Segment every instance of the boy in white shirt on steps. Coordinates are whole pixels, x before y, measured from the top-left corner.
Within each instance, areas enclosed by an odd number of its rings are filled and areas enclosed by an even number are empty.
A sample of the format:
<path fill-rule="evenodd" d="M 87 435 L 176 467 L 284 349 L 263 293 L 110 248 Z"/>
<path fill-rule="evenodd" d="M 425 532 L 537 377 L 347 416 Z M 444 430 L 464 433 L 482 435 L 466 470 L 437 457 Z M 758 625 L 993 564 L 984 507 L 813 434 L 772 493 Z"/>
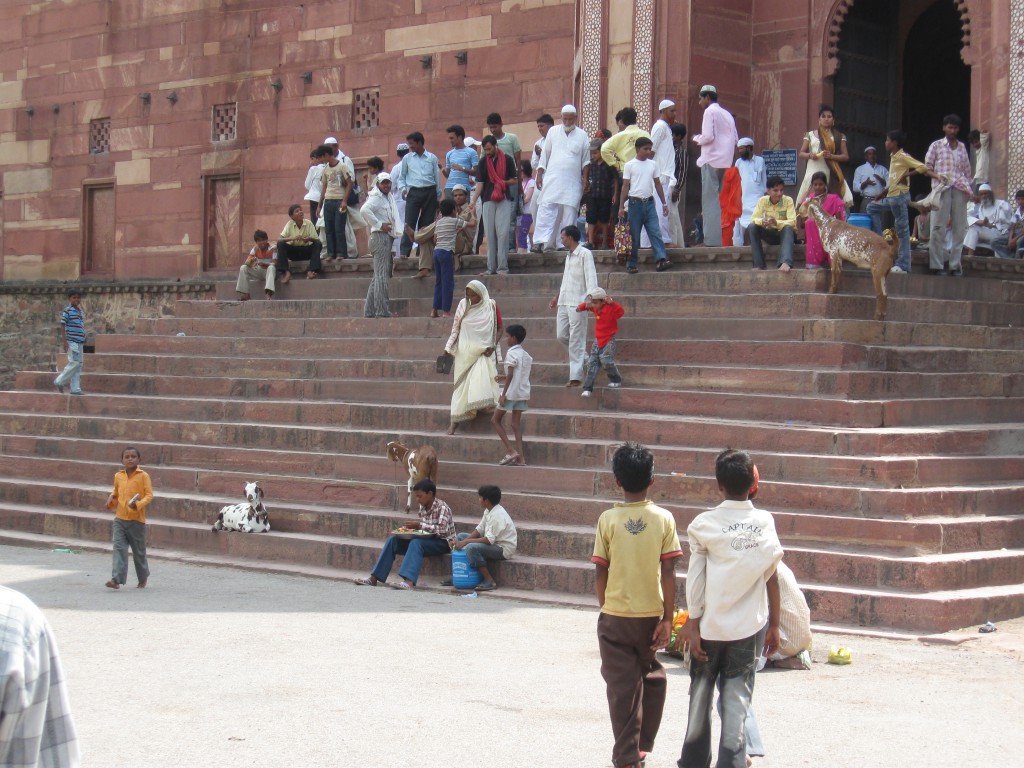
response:
<path fill-rule="evenodd" d="M 636 157 L 625 164 L 623 171 L 623 185 L 620 197 L 619 218 L 626 218 L 626 206 L 628 200 L 628 219 L 632 242 L 632 249 L 627 265 L 627 272 L 636 275 L 640 242 L 641 229 L 647 232 L 655 257 L 657 271 L 662 272 L 672 267 L 667 256 L 662 238 L 656 205 L 660 205 L 664 215 L 668 215 L 667 201 L 659 178 L 657 165 L 653 159 L 653 145 L 650 138 L 641 137 L 636 140 Z"/>
<path fill-rule="evenodd" d="M 784 554 L 770 513 L 755 508 L 749 498 L 756 492 L 757 476 L 753 461 L 747 452 L 729 449 L 716 458 L 716 478 L 724 500 L 718 507 L 698 515 L 686 530 L 691 551 L 686 587 L 689 618 L 683 628 L 683 648 L 691 651 L 689 717 L 678 768 L 707 768 L 711 763 L 711 709 L 716 683 L 721 685 L 722 723 L 717 768 L 743 768 L 747 765 L 745 722 L 753 691 L 757 660 L 762 651 L 759 635 L 767 627 L 763 648 L 765 655 L 771 655 L 779 644 L 780 594 L 776 568 Z"/>

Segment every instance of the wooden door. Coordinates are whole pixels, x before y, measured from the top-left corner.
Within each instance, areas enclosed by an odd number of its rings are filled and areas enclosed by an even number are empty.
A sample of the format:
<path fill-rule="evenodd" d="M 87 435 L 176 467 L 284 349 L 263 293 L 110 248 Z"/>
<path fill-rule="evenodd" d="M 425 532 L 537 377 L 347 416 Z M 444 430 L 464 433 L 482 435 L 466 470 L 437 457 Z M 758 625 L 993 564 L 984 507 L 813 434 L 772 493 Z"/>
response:
<path fill-rule="evenodd" d="M 848 182 L 852 182 L 853 172 L 863 161 L 864 147 L 876 146 L 880 162 L 887 164 L 884 142 L 886 131 L 898 127 L 899 67 L 897 52 L 897 35 L 900 2 L 896 0 L 856 0 L 843 24 L 838 47 L 839 66 L 834 79 L 835 93 L 834 105 L 837 128 L 847 136 L 850 160 L 843 169 Z"/>
<path fill-rule="evenodd" d="M 114 184 L 103 184 L 87 185 L 84 189 L 82 273 L 92 275 L 112 275 L 114 271 L 115 209 L 115 195 Z"/>
<path fill-rule="evenodd" d="M 240 176 L 235 175 L 227 176 L 209 176 L 205 178 L 204 265 L 207 270 L 236 269 L 241 262 L 241 251 L 242 245 L 240 219 L 241 215 L 241 201 Z"/>

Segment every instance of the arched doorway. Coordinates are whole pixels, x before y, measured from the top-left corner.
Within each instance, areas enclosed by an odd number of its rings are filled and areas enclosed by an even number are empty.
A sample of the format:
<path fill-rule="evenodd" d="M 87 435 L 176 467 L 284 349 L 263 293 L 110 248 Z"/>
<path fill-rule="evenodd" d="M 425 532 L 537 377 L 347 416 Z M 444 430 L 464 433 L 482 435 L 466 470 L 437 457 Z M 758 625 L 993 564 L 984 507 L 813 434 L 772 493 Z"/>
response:
<path fill-rule="evenodd" d="M 839 65 L 833 80 L 837 126 L 847 135 L 850 152 L 849 175 L 862 161 L 864 146 L 873 145 L 879 149 L 880 162 L 888 162 L 883 147 L 885 131 L 901 127 L 908 135 L 906 151 L 922 160 L 929 144 L 941 136 L 942 116 L 951 113 L 959 114 L 965 124 L 961 135 L 965 140 L 970 121 L 970 70 L 961 57 L 963 28 L 959 10 L 953 0 L 851 0 L 840 30 L 836 55 Z"/>

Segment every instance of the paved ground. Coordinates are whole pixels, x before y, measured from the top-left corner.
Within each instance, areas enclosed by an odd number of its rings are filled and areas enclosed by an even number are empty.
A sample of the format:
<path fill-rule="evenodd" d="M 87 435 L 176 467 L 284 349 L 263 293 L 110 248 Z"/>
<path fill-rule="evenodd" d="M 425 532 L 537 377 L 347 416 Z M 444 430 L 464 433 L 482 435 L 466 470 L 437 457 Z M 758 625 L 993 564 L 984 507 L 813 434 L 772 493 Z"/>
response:
<path fill-rule="evenodd" d="M 374 768 L 558 766 L 602 768 L 609 765 L 611 737 L 599 671 L 593 612 L 519 603 L 487 596 L 475 599 L 431 593 L 408 594 L 329 581 L 155 561 L 149 589 L 108 590 L 109 557 L 0 546 L 0 582 L 25 592 L 44 609 L 59 638 L 86 765 L 92 768 L 180 768 L 184 766 L 295 768 L 358 766 Z M 759 675 L 755 700 L 769 754 L 758 768 L 906 765 L 940 768 L 973 764 L 1012 765 L 1017 761 L 1024 704 L 1024 620 L 958 645 L 819 635 L 814 660 L 823 661 L 830 643 L 851 646 L 855 663 L 847 668 L 816 663 L 811 671 L 769 671 Z M 687 678 L 670 659 L 669 706 L 649 768 L 674 767 L 685 728 Z"/>

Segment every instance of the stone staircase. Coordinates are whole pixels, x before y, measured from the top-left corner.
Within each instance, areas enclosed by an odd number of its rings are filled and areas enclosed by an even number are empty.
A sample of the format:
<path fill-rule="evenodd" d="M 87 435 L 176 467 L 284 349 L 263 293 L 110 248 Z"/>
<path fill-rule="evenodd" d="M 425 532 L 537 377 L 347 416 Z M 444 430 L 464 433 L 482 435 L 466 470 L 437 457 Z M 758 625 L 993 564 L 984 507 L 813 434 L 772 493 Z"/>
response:
<path fill-rule="evenodd" d="M 0 542 L 108 547 L 111 516 L 102 508 L 122 445 L 138 445 L 158 496 L 149 513 L 151 548 L 204 559 L 303 572 L 365 573 L 372 566 L 384 536 L 404 515 L 405 478 L 383 455 L 388 440 L 434 445 L 440 456 L 440 496 L 451 504 L 462 529 L 478 520 L 475 488 L 495 482 L 520 529 L 520 556 L 496 568 L 503 594 L 592 605 L 593 569 L 589 561 L 596 518 L 618 495 L 608 465 L 618 442 L 639 439 L 655 451 L 657 476 L 651 495 L 675 514 L 681 531 L 698 512 L 718 502 L 713 457 L 726 445 L 750 449 L 761 471 L 760 505 L 773 512 L 791 565 L 805 589 L 816 622 L 936 632 L 1024 614 L 1024 337 L 1024 284 L 996 279 L 891 278 L 888 322 L 871 322 L 874 300 L 867 275 L 846 271 L 842 295 L 828 296 L 825 272 L 756 272 L 742 258 L 698 259 L 666 274 L 627 275 L 601 254 L 600 283 L 626 307 L 618 355 L 627 387 L 617 391 L 599 385 L 590 401 L 563 387 L 567 370 L 547 304 L 561 278 L 556 256 L 549 254 L 528 273 L 487 279 L 506 321 L 524 323 L 535 362 L 531 408 L 525 420 L 528 467 L 497 467 L 503 449 L 484 418 L 446 437 L 451 381 L 432 371 L 451 322 L 428 318 L 432 285 L 401 276 L 392 281 L 392 308 L 403 317 L 380 321 L 361 318 L 369 264 L 346 262 L 340 275 L 282 286 L 275 301 L 234 302 L 234 281 L 217 284 L 217 301 L 177 301 L 173 316 L 138 321 L 135 335 L 101 335 L 86 362 L 83 397 L 64 397 L 52 390 L 52 372 L 21 371 L 14 391 L 0 392 Z M 243 483 L 260 478 L 275 529 L 270 535 L 213 534 L 209 526 L 222 504 L 240 502 Z M 421 584 L 436 585 L 447 563 L 429 560 Z"/>

